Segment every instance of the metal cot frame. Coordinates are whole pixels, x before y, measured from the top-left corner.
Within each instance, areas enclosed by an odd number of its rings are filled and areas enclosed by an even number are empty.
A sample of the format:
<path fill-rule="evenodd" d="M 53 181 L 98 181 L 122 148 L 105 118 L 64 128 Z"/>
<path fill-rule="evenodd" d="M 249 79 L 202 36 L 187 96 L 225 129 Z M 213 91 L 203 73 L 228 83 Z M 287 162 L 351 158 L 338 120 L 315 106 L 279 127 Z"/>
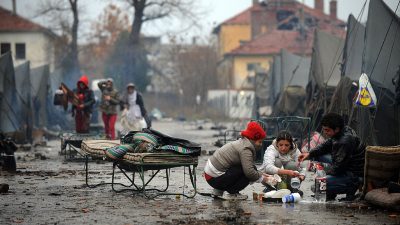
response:
<path fill-rule="evenodd" d="M 148 198 L 154 198 L 161 195 L 168 195 L 183 196 L 188 198 L 192 198 L 197 194 L 196 175 L 196 168 L 198 164 L 197 156 L 193 156 L 172 154 L 158 154 L 156 153 L 143 156 L 140 160 L 136 162 L 125 159 L 113 162 L 112 169 L 111 182 L 102 182 L 95 184 L 90 184 L 89 169 L 89 158 L 105 159 L 104 156 L 83 153 L 85 156 L 85 180 L 86 184 L 90 189 L 102 185 L 110 184 L 114 192 L 132 191 L 134 194 L 139 193 Z M 167 192 L 170 185 L 170 169 L 184 166 L 184 174 L 182 192 Z M 150 185 L 153 180 L 163 170 L 165 170 L 166 177 L 165 178 L 165 187 L 161 189 L 150 187 Z M 185 162 L 175 162 L 167 160 L 168 161 L 162 163 L 146 162 L 146 159 L 161 156 L 166 159 L 170 158 L 183 157 L 190 159 Z M 187 168 L 191 184 L 193 189 L 192 193 L 185 192 L 186 178 L 186 168 Z M 116 181 L 116 171 L 122 172 L 123 176 L 128 182 L 128 184 Z M 151 171 L 153 172 L 148 179 L 146 179 L 145 172 L 147 171 Z M 124 187 L 120 189 L 115 188 L 119 185 Z M 137 173 L 140 181 L 136 182 Z"/>

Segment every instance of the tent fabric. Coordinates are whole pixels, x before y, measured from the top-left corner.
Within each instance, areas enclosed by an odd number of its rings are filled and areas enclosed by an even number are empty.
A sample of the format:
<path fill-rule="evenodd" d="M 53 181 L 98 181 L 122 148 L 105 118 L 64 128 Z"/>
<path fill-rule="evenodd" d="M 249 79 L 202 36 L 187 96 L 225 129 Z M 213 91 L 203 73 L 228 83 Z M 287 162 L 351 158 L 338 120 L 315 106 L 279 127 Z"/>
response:
<path fill-rule="evenodd" d="M 273 107 L 273 111 L 272 115 L 275 116 L 301 116 L 305 114 L 305 100 L 306 94 L 305 89 L 301 86 L 287 86 L 281 93 L 276 105 Z"/>
<path fill-rule="evenodd" d="M 393 105 L 393 97 L 388 93 L 390 92 L 386 89 L 377 88 L 375 92 L 377 96 L 380 96 L 378 100 L 378 106 L 376 109 L 372 109 L 364 107 L 357 107 L 354 109 L 352 123 L 350 126 L 353 127 L 362 141 L 370 145 L 378 145 L 385 146 L 398 145 L 400 140 L 400 136 L 399 109 Z M 370 81 L 373 87 L 378 85 L 374 81 Z"/>
<path fill-rule="evenodd" d="M 365 34 L 365 44 L 362 62 L 362 71 L 368 75 L 372 86 L 378 99 L 376 109 L 371 109 L 359 107 L 355 109 L 354 123 L 358 134 L 362 140 L 368 144 L 388 146 L 391 145 L 398 145 L 400 141 L 400 114 L 399 107 L 395 107 L 395 86 L 391 79 L 395 77 L 400 65 L 400 30 L 400 20 L 382 0 L 371 0 L 370 2 Z"/>
<path fill-rule="evenodd" d="M 33 104 L 34 126 L 38 128 L 42 128 L 47 126 L 47 116 L 46 109 L 48 96 L 49 84 L 49 65 L 45 65 L 31 69 L 30 73 L 31 79 L 31 93 L 33 100 Z"/>
<path fill-rule="evenodd" d="M 343 56 L 343 61 L 344 67 L 342 70 L 342 76 L 346 76 L 350 78 L 350 79 L 354 81 L 358 80 L 361 74 L 362 60 L 362 54 L 364 49 L 364 45 L 365 27 L 360 23 L 359 23 L 353 15 L 349 15 L 347 26 L 347 32 Z"/>
<path fill-rule="evenodd" d="M 31 86 L 30 75 L 30 62 L 28 61 L 21 64 L 15 68 L 15 73 L 16 87 L 18 98 L 21 98 L 22 104 L 22 112 L 21 116 L 22 118 L 21 123 L 24 124 L 25 130 L 24 132 L 25 136 L 25 140 L 31 141 L 33 124 L 32 116 L 33 114 L 32 107 L 32 103 L 31 92 L 29 88 L 25 88 Z"/>
<path fill-rule="evenodd" d="M 302 57 L 291 53 L 284 49 L 282 49 L 280 55 L 274 57 L 274 61 L 271 80 L 272 85 L 271 94 L 275 102 L 279 95 L 286 87 L 291 86 L 299 86 L 305 89 L 308 81 L 311 59 L 307 57 Z"/>
<path fill-rule="evenodd" d="M 275 55 L 274 58 L 272 70 L 271 82 L 272 84 L 271 93 L 272 91 L 271 98 L 271 105 L 273 105 L 276 101 L 278 99 L 282 84 L 282 79 L 280 79 L 282 73 L 282 69 L 281 60 L 282 59 L 281 55 Z"/>
<path fill-rule="evenodd" d="M 324 32 L 317 29 L 315 31 L 315 36 L 313 46 L 313 51 L 311 61 L 309 80 L 307 87 L 307 104 L 311 105 L 324 105 L 323 110 L 327 105 L 326 103 L 331 96 L 326 94 L 327 89 L 335 88 L 339 82 L 341 75 L 339 62 L 340 54 L 344 46 L 342 39 Z M 318 101 L 326 101 L 317 104 Z"/>
<path fill-rule="evenodd" d="M 354 98 L 356 91 L 357 93 L 357 86 L 353 85 L 354 84 L 352 80 L 348 77 L 347 76 L 343 76 L 339 82 L 332 96 L 331 102 L 328 111 L 330 112 L 334 112 L 344 116 L 348 118 L 351 113 L 353 105 L 353 96 Z"/>
<path fill-rule="evenodd" d="M 355 19 L 353 15 L 349 15 L 347 23 L 347 33 L 344 47 L 343 60 L 343 67 L 341 71 L 342 76 L 338 84 L 332 97 L 330 105 L 328 111 L 338 113 L 342 115 L 346 118 L 349 118 L 353 107 L 353 98 L 358 88 L 352 83 L 358 81 L 361 74 L 362 60 L 362 54 L 364 47 L 364 43 L 365 27 Z"/>
<path fill-rule="evenodd" d="M 310 78 L 313 84 L 323 89 L 327 86 L 334 87 L 338 84 L 341 75 L 340 68 L 339 60 L 341 56 L 341 52 L 344 46 L 344 41 L 341 39 L 335 36 L 316 29 L 315 33 L 310 74 Z"/>
<path fill-rule="evenodd" d="M 307 57 L 303 57 L 292 54 L 283 48 L 281 52 L 282 58 L 282 75 L 281 79 L 282 81 L 281 90 L 288 86 L 300 86 L 305 89 L 307 84 L 310 70 L 311 58 Z"/>
<path fill-rule="evenodd" d="M 344 45 L 344 41 L 337 37 L 316 29 L 315 32 L 313 47 L 313 51 L 311 59 L 311 63 L 309 81 L 306 89 L 307 95 L 306 99 L 307 103 L 306 116 L 312 117 L 312 129 L 314 130 L 318 129 L 320 118 L 328 109 L 329 104 L 335 89 L 340 80 L 341 74 L 339 61 Z"/>
<path fill-rule="evenodd" d="M 366 25 L 365 43 L 362 72 L 366 73 L 371 80 L 377 82 L 378 86 L 388 89 L 393 94 L 395 90 L 395 87 L 392 82 L 392 78 L 396 75 L 400 65 L 400 18 L 394 14 L 394 12 L 381 0 L 371 0 L 369 5 L 368 18 Z"/>
<path fill-rule="evenodd" d="M 0 131 L 7 133 L 13 132 L 20 131 L 21 125 L 21 111 L 22 113 L 21 104 L 22 106 L 21 99 L 17 97 L 14 70 L 11 52 L 8 52 L 0 56 L 0 122 Z"/>

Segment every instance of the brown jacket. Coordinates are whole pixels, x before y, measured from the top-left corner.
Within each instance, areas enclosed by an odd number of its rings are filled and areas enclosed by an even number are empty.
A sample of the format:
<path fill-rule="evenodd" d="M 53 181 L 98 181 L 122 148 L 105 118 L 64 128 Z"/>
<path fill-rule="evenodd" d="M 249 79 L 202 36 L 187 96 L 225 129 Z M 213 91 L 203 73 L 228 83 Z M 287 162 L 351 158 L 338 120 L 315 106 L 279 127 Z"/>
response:
<path fill-rule="evenodd" d="M 245 176 L 252 182 L 256 181 L 262 176 L 262 172 L 258 171 L 254 165 L 254 161 L 256 156 L 256 151 L 254 145 L 246 138 L 242 138 L 240 139 L 226 144 L 216 151 L 210 159 L 212 165 L 219 171 L 224 172 L 232 166 L 241 165 L 243 169 Z"/>
<path fill-rule="evenodd" d="M 118 91 L 113 88 L 110 90 L 106 88 L 105 88 L 104 84 L 105 86 L 106 81 L 103 81 L 98 83 L 98 86 L 102 93 L 102 98 L 100 104 L 100 111 L 108 115 L 117 114 L 117 106 L 119 106 L 119 96 Z M 104 95 L 107 95 L 111 97 L 112 98 L 108 101 L 104 100 Z"/>

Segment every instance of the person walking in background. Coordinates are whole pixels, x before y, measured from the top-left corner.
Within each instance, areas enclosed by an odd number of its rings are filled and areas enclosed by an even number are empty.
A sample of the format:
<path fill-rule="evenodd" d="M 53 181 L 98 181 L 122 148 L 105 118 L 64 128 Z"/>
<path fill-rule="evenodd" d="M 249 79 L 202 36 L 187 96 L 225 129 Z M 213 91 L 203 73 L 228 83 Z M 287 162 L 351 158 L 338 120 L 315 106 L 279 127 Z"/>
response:
<path fill-rule="evenodd" d="M 115 138 L 115 125 L 117 118 L 117 107 L 119 103 L 119 98 L 118 91 L 113 88 L 113 80 L 109 77 L 106 81 L 102 81 L 98 83 L 98 86 L 102 93 L 101 101 L 100 106 L 100 110 L 102 113 L 102 119 L 104 123 L 106 138 L 114 140 Z"/>
<path fill-rule="evenodd" d="M 89 89 L 89 81 L 87 76 L 83 74 L 77 83 L 77 88 L 73 90 L 78 99 L 75 104 L 72 104 L 72 114 L 75 118 L 76 133 L 89 133 L 90 121 L 92 111 L 95 100 L 94 96 L 93 91 Z"/>
<path fill-rule="evenodd" d="M 226 199 L 247 199 L 248 195 L 243 195 L 238 192 L 242 190 L 250 184 L 250 182 L 263 182 L 268 183 L 270 176 L 259 171 L 255 168 L 254 162 L 256 155 L 256 151 L 261 151 L 263 141 L 266 136 L 266 134 L 262 127 L 256 122 L 253 121 L 248 123 L 247 128 L 241 132 L 241 138 L 235 141 L 226 144 L 216 151 L 208 160 L 204 169 L 204 176 L 209 185 L 214 188 L 213 191 L 212 196 Z M 223 196 L 224 191 L 229 193 Z"/>
<path fill-rule="evenodd" d="M 147 112 L 144 106 L 142 95 L 135 89 L 135 85 L 133 83 L 129 83 L 126 87 L 126 91 L 122 97 L 121 102 L 123 105 L 123 111 L 121 115 L 121 123 L 122 129 L 121 134 L 125 134 L 133 130 L 141 130 L 144 128 L 150 128 L 150 121 L 146 120 L 147 116 Z"/>

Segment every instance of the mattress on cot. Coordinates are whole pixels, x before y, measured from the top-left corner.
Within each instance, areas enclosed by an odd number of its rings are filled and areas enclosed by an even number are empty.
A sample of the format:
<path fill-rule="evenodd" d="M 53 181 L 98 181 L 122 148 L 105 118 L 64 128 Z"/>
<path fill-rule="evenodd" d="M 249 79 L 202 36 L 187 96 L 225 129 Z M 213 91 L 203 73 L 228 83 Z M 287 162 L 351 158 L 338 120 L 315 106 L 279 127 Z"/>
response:
<path fill-rule="evenodd" d="M 185 155 L 169 151 L 163 152 L 141 153 L 133 153 L 129 152 L 124 155 L 122 160 L 118 160 L 121 162 L 131 164 L 155 164 L 153 165 L 162 164 L 177 164 L 175 165 L 183 164 L 181 165 L 188 164 L 193 165 L 198 163 L 198 157 L 196 156 Z M 81 148 L 84 152 L 92 156 L 101 157 L 106 157 L 105 153 L 106 149 L 120 145 L 120 140 L 84 140 L 82 143 Z"/>
<path fill-rule="evenodd" d="M 90 140 L 96 139 L 100 139 L 100 135 L 96 134 L 90 134 L 92 133 L 87 134 L 83 134 L 70 132 L 68 133 L 64 133 L 60 135 L 61 143 L 61 148 L 64 149 L 66 148 L 67 144 L 69 144 L 77 148 L 80 148 L 83 140 L 87 140 L 92 139 Z"/>

